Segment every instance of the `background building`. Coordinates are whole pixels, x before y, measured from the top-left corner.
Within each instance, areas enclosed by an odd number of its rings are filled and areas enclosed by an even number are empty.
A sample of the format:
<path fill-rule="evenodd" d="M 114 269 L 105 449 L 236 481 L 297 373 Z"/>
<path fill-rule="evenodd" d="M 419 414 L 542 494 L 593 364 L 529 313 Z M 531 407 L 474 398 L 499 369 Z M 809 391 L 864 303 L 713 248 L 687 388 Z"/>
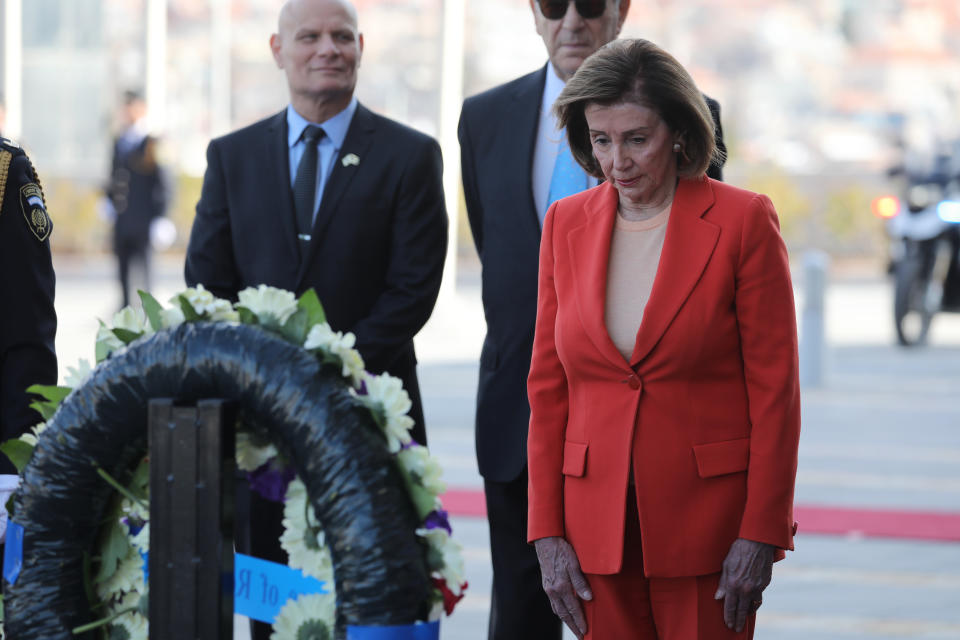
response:
<path fill-rule="evenodd" d="M 960 4 L 951 0 L 634 0 L 623 36 L 646 36 L 670 50 L 690 69 L 703 90 L 721 101 L 729 151 L 728 180 L 770 193 L 782 214 L 785 234 L 793 247 L 819 246 L 837 253 L 869 254 L 879 249 L 880 227 L 869 215 L 869 199 L 889 188 L 886 170 L 906 160 L 921 164 L 960 136 Z M 177 174 L 177 200 L 172 215 L 181 232 L 176 248 L 184 245 L 205 164 L 204 151 L 209 139 L 281 109 L 287 98 L 283 77 L 274 64 L 267 44 L 281 0 L 0 0 L 4 39 L 2 80 L 10 114 L 8 130 L 29 149 L 46 177 L 58 223 L 57 250 L 95 250 L 103 248 L 104 226 L 96 221 L 96 199 L 106 172 L 116 107 L 125 88 L 145 89 L 155 129 L 163 135 L 165 154 Z M 545 58 L 526 0 L 357 0 L 366 46 L 358 94 L 368 106 L 442 139 L 448 171 L 458 172 L 455 120 L 443 106 L 540 66 Z M 462 75 L 444 69 L 444 9 L 463 12 L 463 36 L 447 48 L 450 63 Z M 460 243 L 467 254 L 471 249 L 465 225 L 460 225 Z"/>

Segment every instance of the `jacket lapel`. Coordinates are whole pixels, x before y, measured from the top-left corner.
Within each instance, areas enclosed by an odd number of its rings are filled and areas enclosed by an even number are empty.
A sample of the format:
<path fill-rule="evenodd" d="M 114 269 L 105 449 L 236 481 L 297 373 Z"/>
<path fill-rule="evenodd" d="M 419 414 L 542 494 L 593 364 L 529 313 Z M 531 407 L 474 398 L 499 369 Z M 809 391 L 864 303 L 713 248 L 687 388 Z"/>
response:
<path fill-rule="evenodd" d="M 361 104 L 358 104 L 343 144 L 337 155 L 333 160 L 334 166 L 324 188 L 320 207 L 315 218 L 307 255 L 301 264 L 298 280 L 298 284 L 301 282 L 316 250 L 337 209 L 337 205 L 357 174 L 362 170 L 362 163 L 374 137 L 375 121 L 372 113 Z M 343 158 L 352 154 L 359 159 L 359 163 L 343 165 Z"/>
<path fill-rule="evenodd" d="M 523 192 L 520 196 L 520 202 L 526 202 L 527 217 L 522 224 L 539 239 L 541 235 L 541 225 L 534 198 L 532 174 L 541 106 L 548 68 L 545 64 L 541 70 L 529 75 L 528 80 L 519 85 L 513 95 L 516 105 L 510 122 L 514 127 L 513 131 L 507 138 L 513 146 L 505 157 L 516 157 L 524 162 L 518 167 L 522 177 Z"/>
<path fill-rule="evenodd" d="M 586 222 L 568 232 L 567 239 L 571 257 L 573 278 L 575 282 L 576 299 L 581 319 L 586 332 L 597 349 L 617 368 L 626 369 L 627 364 L 608 334 L 605 323 L 605 307 L 607 276 L 613 228 L 617 210 L 618 194 L 610 184 L 603 184 L 594 190 L 584 204 Z"/>
<path fill-rule="evenodd" d="M 644 312 L 630 364 L 635 366 L 646 357 L 656 345 L 698 282 L 713 252 L 719 237 L 719 227 L 702 219 L 703 214 L 711 207 L 714 201 L 713 191 L 706 179 L 697 180 L 681 179 L 678 184 L 668 223 L 659 265 L 649 300 Z"/>
<path fill-rule="evenodd" d="M 281 232 L 287 245 L 290 256 L 300 256 L 299 243 L 296 238 L 296 216 L 293 204 L 289 161 L 288 134 L 286 115 L 286 109 L 272 118 L 266 129 L 266 135 L 262 142 L 263 148 L 261 157 L 270 158 L 266 183 L 274 188 L 279 209 L 275 214 L 281 226 Z"/>

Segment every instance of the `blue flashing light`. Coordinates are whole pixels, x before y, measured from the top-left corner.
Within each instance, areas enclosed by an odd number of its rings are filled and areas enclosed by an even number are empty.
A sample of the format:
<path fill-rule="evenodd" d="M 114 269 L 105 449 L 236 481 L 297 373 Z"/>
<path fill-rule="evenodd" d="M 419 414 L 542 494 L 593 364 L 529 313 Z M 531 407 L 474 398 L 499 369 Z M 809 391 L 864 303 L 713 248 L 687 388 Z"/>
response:
<path fill-rule="evenodd" d="M 950 223 L 960 223 L 960 201 L 950 200 L 946 200 L 941 202 L 940 202 L 937 208 L 937 213 L 941 220 Z"/>

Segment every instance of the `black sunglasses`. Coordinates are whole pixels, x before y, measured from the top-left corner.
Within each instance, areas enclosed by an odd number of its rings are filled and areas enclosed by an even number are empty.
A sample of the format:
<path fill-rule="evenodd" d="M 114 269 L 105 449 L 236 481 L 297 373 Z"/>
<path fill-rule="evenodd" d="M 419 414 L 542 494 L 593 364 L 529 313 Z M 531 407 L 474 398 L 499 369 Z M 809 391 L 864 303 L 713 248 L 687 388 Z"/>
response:
<path fill-rule="evenodd" d="M 579 15 L 585 19 L 592 19 L 597 18 L 603 15 L 607 4 L 607 0 L 575 0 L 574 4 Z M 569 0 L 537 0 L 543 16 L 550 20 L 557 20 L 561 19 L 565 16 L 569 4 Z"/>

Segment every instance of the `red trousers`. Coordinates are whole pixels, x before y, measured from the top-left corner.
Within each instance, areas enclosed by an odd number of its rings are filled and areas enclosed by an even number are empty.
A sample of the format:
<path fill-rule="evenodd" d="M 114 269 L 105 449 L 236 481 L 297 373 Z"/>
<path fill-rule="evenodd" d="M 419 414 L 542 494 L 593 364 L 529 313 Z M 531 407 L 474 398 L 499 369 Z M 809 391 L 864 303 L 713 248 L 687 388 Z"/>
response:
<path fill-rule="evenodd" d="M 587 640 L 753 640 L 755 616 L 748 617 L 744 630 L 740 634 L 726 627 L 723 616 L 723 601 L 713 599 L 719 583 L 720 574 L 678 578 L 649 578 L 644 577 L 640 526 L 633 489 L 628 492 L 626 530 L 624 538 L 623 566 L 620 573 L 612 575 L 585 574 L 594 597 L 591 601 L 583 601 L 588 628 L 586 636 Z"/>

